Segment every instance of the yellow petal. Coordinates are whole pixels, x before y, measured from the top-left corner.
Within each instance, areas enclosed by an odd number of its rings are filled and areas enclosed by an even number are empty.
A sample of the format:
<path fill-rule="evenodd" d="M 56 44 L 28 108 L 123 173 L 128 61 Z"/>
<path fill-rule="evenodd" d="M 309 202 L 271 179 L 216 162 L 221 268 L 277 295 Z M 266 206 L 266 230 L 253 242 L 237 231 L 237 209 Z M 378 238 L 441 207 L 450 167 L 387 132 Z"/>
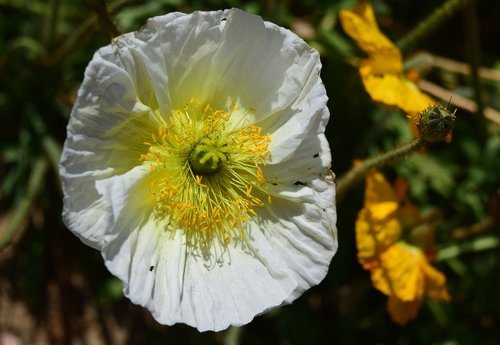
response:
<path fill-rule="evenodd" d="M 398 206 L 397 202 L 390 201 L 382 202 L 375 204 L 368 205 L 366 208 L 369 210 L 374 221 L 379 223 L 381 222 L 385 222 L 396 217 Z"/>
<path fill-rule="evenodd" d="M 381 218 L 380 214 L 374 213 L 372 208 L 363 208 L 359 213 L 356 222 L 356 241 L 358 256 L 358 260 L 365 269 L 372 269 L 377 266 L 380 254 L 395 242 L 399 238 L 401 230 L 399 221 L 396 218 L 396 212 L 389 213 L 386 218 Z"/>
<path fill-rule="evenodd" d="M 394 322 L 401 326 L 405 325 L 409 321 L 415 319 L 417 315 L 422 302 L 422 299 L 416 299 L 412 301 L 406 302 L 401 300 L 394 296 L 390 296 L 387 305 L 387 309 L 391 317 Z"/>
<path fill-rule="evenodd" d="M 359 71 L 365 88 L 373 100 L 391 106 L 396 106 L 409 114 L 416 114 L 423 110 L 430 105 L 435 104 L 434 100 L 420 91 L 414 84 L 404 77 L 402 57 L 400 50 L 381 32 L 376 22 L 372 7 L 368 3 L 362 2 L 351 10 L 341 10 L 340 15 L 340 20 L 344 30 L 369 57 L 362 62 Z"/>
<path fill-rule="evenodd" d="M 384 202 L 394 202 L 397 206 L 397 200 L 392 188 L 381 173 L 375 171 L 369 173 L 366 177 L 366 185 L 364 201 L 365 206 L 375 205 Z"/>
<path fill-rule="evenodd" d="M 403 63 L 401 55 L 399 51 L 388 50 L 386 49 L 382 49 L 375 54 L 371 55 L 368 59 L 364 59 L 361 63 L 359 70 L 361 76 L 373 75 L 396 74 L 402 74 L 403 70 Z"/>
<path fill-rule="evenodd" d="M 425 290 L 428 297 L 434 300 L 439 301 L 449 301 L 450 297 L 447 289 L 446 282 L 446 276 L 442 273 L 437 270 L 432 266 L 426 262 L 423 268 L 426 280 L 425 286 Z"/>
<path fill-rule="evenodd" d="M 428 107 L 436 103 L 432 98 L 423 93 L 412 83 L 400 74 L 388 74 L 376 75 L 367 72 L 367 67 L 362 66 L 360 72 L 365 89 L 373 100 L 391 106 L 395 106 L 410 114 L 416 114 Z"/>
<path fill-rule="evenodd" d="M 340 18 L 341 24 L 344 30 L 357 44 L 365 52 L 370 55 L 376 54 L 384 50 L 389 51 L 396 51 L 399 55 L 399 51 L 395 46 L 386 36 L 381 33 L 376 22 L 372 7 L 367 3 L 360 3 L 351 10 L 344 10 L 340 11 Z"/>
<path fill-rule="evenodd" d="M 377 172 L 368 173 L 366 180 L 365 206 L 359 213 L 356 222 L 356 240 L 358 255 L 358 260 L 365 269 L 371 269 L 377 265 L 379 255 L 398 239 L 401 231 L 401 227 L 397 217 L 398 204 L 395 200 L 395 196 L 390 186 L 385 179 L 383 175 Z"/>
<path fill-rule="evenodd" d="M 424 272 L 422 268 L 426 262 L 423 254 L 418 248 L 409 246 L 402 243 L 396 243 L 390 247 L 380 255 L 380 265 L 371 271 L 372 283 L 376 289 L 389 296 L 393 295 L 405 302 L 423 298 L 425 282 Z"/>

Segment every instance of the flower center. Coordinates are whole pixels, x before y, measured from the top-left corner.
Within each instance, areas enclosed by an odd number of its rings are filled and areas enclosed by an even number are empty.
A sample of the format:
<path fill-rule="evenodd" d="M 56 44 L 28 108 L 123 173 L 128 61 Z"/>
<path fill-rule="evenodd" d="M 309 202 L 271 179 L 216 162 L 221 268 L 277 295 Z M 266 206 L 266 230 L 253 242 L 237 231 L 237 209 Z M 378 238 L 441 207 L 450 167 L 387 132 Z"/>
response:
<path fill-rule="evenodd" d="M 227 162 L 227 149 L 224 148 L 228 145 L 227 144 L 218 140 L 212 140 L 208 138 L 202 138 L 194 147 L 189 157 L 189 162 L 191 166 L 191 169 L 195 175 L 208 175 L 220 171 L 221 167 Z"/>
<path fill-rule="evenodd" d="M 140 156 L 140 161 L 150 169 L 149 188 L 155 202 L 155 217 L 163 223 L 165 232 L 183 231 L 186 235 L 188 245 L 208 250 L 215 243 L 225 244 L 234 239 L 242 239 L 245 234 L 245 223 L 256 214 L 255 208 L 264 204 L 262 200 L 271 201 L 265 187 L 265 179 L 261 168 L 271 156 L 268 146 L 271 136 L 261 134 L 261 127 L 249 124 L 244 120 L 233 119 L 232 115 L 241 110 L 234 108 L 227 110 L 214 110 L 209 106 L 201 107 L 194 99 L 181 110 L 177 111 L 150 136 L 152 140 L 145 142 L 148 152 Z"/>

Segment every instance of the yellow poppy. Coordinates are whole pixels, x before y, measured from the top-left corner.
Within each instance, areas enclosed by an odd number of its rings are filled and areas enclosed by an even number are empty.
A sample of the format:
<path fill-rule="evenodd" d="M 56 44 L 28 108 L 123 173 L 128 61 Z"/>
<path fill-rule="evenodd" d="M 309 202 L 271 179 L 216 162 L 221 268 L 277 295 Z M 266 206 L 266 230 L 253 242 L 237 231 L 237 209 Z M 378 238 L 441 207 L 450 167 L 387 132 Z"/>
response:
<path fill-rule="evenodd" d="M 363 209 L 359 212 L 356 223 L 356 239 L 358 251 L 358 260 L 363 267 L 370 271 L 373 286 L 389 297 L 387 308 L 393 320 L 401 325 L 416 317 L 418 310 L 425 295 L 434 300 L 449 300 L 449 296 L 446 286 L 446 277 L 430 265 L 423 251 L 419 248 L 400 241 L 401 225 L 399 218 L 399 205 L 397 196 L 381 173 L 373 172 L 366 177 L 366 189 Z"/>
<path fill-rule="evenodd" d="M 341 24 L 344 30 L 368 56 L 361 63 L 359 70 L 364 87 L 373 100 L 391 106 L 396 106 L 411 115 L 419 113 L 427 107 L 436 103 L 433 99 L 420 91 L 417 86 L 405 77 L 403 69 L 403 61 L 401 52 L 380 30 L 375 19 L 373 9 L 370 4 L 362 2 L 350 10 L 341 10 L 340 15 Z"/>

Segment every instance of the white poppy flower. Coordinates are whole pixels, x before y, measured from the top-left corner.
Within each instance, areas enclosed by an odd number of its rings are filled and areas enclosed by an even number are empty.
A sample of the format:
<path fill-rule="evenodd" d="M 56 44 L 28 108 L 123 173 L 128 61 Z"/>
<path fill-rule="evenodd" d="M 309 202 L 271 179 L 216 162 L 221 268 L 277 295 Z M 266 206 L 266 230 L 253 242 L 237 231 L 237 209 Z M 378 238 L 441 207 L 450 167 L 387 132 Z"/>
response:
<path fill-rule="evenodd" d="M 326 93 L 319 76 L 321 66 L 318 54 L 293 33 L 253 15 L 233 9 L 213 12 L 177 13 L 151 18 L 140 31 L 119 36 L 109 45 L 97 51 L 88 67 L 69 121 L 60 169 L 65 197 L 63 215 L 66 225 L 85 243 L 101 251 L 107 268 L 124 282 L 124 294 L 134 302 L 149 309 L 157 321 L 163 324 L 185 323 L 202 330 L 218 330 L 250 322 L 254 316 L 276 306 L 293 301 L 304 291 L 324 278 L 337 247 L 334 182 L 330 173 L 330 151 L 324 132 L 329 116 Z"/>

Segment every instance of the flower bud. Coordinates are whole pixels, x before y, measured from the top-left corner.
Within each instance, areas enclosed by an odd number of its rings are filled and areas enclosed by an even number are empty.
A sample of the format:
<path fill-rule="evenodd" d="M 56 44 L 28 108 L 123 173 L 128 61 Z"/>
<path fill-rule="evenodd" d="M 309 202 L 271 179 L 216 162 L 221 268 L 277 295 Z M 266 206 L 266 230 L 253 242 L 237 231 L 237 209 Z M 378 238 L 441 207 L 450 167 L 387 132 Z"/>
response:
<path fill-rule="evenodd" d="M 448 140 L 454 125 L 456 117 L 455 115 L 456 109 L 452 114 L 448 108 L 438 104 L 427 107 L 426 109 L 419 113 L 417 120 L 417 125 L 421 138 L 428 142 L 433 142 L 446 141 Z"/>

